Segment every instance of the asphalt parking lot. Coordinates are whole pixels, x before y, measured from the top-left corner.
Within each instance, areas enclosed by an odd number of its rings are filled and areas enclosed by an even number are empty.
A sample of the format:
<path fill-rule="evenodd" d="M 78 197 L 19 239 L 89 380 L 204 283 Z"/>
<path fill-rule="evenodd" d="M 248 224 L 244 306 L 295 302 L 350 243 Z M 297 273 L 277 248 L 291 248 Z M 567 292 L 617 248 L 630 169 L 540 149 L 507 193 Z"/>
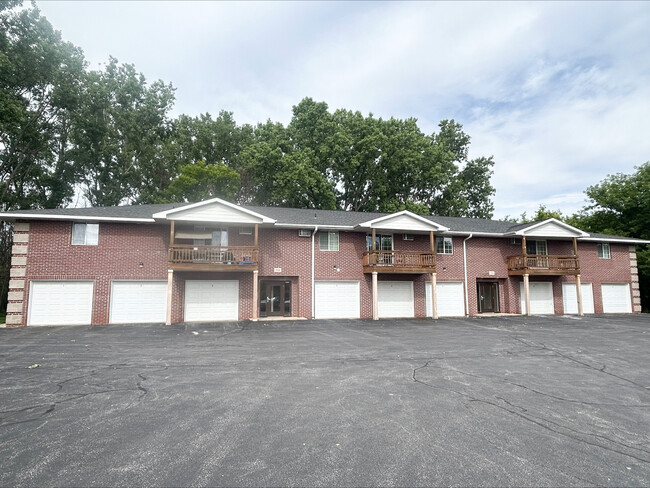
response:
<path fill-rule="evenodd" d="M 370 486 L 648 486 L 650 482 L 650 317 L 645 316 L 543 317 L 499 317 L 466 319 L 366 321 L 301 321 L 162 326 L 150 325 L 0 329 L 0 486 Z"/>

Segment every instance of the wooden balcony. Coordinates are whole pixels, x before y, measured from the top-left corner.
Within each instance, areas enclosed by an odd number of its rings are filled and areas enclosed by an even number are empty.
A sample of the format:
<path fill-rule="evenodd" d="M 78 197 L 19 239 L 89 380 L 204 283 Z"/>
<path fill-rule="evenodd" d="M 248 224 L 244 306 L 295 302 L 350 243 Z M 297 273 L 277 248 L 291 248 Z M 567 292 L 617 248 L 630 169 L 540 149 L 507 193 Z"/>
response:
<path fill-rule="evenodd" d="M 521 275 L 525 274 L 536 275 L 575 275 L 580 274 L 580 268 L 578 256 L 568 255 L 516 255 L 507 257 L 507 264 L 509 275 Z"/>
<path fill-rule="evenodd" d="M 259 251 L 258 247 L 252 246 L 227 247 L 206 245 L 174 245 L 169 248 L 169 268 L 175 270 L 212 271 L 253 271 L 258 270 Z"/>
<path fill-rule="evenodd" d="M 422 273 L 435 273 L 436 269 L 435 265 L 436 255 L 430 252 L 404 251 L 366 251 L 363 255 L 363 269 L 364 273 L 370 273 L 374 272 L 383 273 L 401 273 L 405 274 Z"/>

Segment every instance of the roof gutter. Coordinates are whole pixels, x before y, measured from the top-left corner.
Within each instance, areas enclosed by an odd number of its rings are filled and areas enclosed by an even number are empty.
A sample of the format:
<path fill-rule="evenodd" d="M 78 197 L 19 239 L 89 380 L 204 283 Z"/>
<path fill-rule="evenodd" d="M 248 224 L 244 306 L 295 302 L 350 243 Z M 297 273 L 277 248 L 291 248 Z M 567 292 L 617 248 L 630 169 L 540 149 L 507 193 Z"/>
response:
<path fill-rule="evenodd" d="M 34 220 L 57 220 L 74 221 L 103 222 L 105 221 L 110 222 L 154 223 L 157 222 L 152 218 L 139 218 L 117 217 L 104 217 L 76 215 L 60 215 L 44 214 L 22 213 L 0 213 L 0 220 L 4 220 L 13 221 L 17 219 Z"/>

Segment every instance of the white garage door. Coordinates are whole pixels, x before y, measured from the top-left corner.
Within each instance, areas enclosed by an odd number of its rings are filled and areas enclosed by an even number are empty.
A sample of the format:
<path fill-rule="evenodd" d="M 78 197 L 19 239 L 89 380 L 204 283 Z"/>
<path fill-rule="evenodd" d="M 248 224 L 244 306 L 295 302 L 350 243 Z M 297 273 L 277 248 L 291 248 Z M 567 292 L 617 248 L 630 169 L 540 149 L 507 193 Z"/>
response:
<path fill-rule="evenodd" d="M 562 283 L 563 302 L 564 312 L 566 314 L 577 314 L 578 312 L 576 289 L 575 283 Z M 583 306 L 583 313 L 587 313 L 591 314 L 595 313 L 594 306 L 592 283 L 581 283 L 581 290 Z"/>
<path fill-rule="evenodd" d="M 93 281 L 32 281 L 30 285 L 30 291 L 28 317 L 28 325 L 91 325 L 92 317 L 93 295 Z"/>
<path fill-rule="evenodd" d="M 462 282 L 437 282 L 436 288 L 437 294 L 437 302 L 438 314 L 440 317 L 451 316 L 465 316 L 464 301 L 464 288 Z M 432 316 L 431 282 L 425 282 L 426 312 L 427 316 Z"/>
<path fill-rule="evenodd" d="M 347 281 L 315 281 L 315 318 L 319 319 L 326 318 L 360 318 L 360 285 L 358 281 L 353 282 Z"/>
<path fill-rule="evenodd" d="M 554 314 L 553 292 L 552 283 L 550 282 L 530 282 L 529 291 L 530 289 L 530 294 L 531 314 Z M 523 282 L 520 285 L 521 309 L 526 314 L 526 307 L 525 300 L 524 287 Z"/>
<path fill-rule="evenodd" d="M 603 308 L 603 313 L 632 313 L 629 283 L 611 283 L 601 285 Z"/>
<path fill-rule="evenodd" d="M 238 320 L 239 286 L 239 281 L 223 280 L 186 280 L 185 285 L 184 320 L 188 322 L 230 320 Z"/>
<path fill-rule="evenodd" d="M 414 317 L 414 307 L 413 282 L 405 281 L 395 282 L 387 281 L 380 281 L 378 284 L 378 314 L 379 318 L 403 317 Z"/>
<path fill-rule="evenodd" d="M 167 293 L 167 281 L 113 281 L 111 293 L 110 323 L 164 323 L 166 319 Z"/>

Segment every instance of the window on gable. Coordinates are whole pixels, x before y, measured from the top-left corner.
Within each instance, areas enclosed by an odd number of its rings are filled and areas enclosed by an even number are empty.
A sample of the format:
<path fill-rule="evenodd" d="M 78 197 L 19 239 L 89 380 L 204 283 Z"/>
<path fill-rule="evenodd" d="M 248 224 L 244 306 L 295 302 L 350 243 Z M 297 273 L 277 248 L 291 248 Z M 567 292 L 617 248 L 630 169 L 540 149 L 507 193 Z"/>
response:
<path fill-rule="evenodd" d="M 597 247 L 598 247 L 598 257 L 604 259 L 610 259 L 611 257 L 610 251 L 610 247 L 609 243 L 599 243 Z"/>
<path fill-rule="evenodd" d="M 339 251 L 339 233 L 335 232 L 321 231 L 319 233 L 320 251 Z"/>
<path fill-rule="evenodd" d="M 436 237 L 435 241 L 436 245 L 436 254 L 453 254 L 453 242 L 451 237 Z"/>
<path fill-rule="evenodd" d="M 98 245 L 98 238 L 99 224 L 95 223 L 76 223 L 73 223 L 72 234 L 72 245 Z"/>

